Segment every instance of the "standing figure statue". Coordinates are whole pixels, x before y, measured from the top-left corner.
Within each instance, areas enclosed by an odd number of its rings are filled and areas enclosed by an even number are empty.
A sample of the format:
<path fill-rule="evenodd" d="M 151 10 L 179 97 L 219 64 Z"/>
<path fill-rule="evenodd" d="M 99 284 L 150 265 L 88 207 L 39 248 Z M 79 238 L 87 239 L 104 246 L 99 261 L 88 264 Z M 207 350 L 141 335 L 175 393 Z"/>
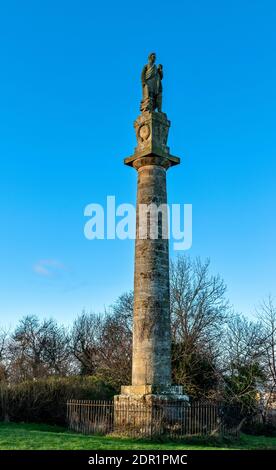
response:
<path fill-rule="evenodd" d="M 158 112 L 162 112 L 162 85 L 161 81 L 163 77 L 163 68 L 160 63 L 157 67 L 155 63 L 156 59 L 156 54 L 153 52 L 148 55 L 148 62 L 143 68 L 141 76 L 143 97 L 142 99 L 140 108 L 142 112 L 148 111 L 151 112 L 155 111 L 157 109 Z"/>

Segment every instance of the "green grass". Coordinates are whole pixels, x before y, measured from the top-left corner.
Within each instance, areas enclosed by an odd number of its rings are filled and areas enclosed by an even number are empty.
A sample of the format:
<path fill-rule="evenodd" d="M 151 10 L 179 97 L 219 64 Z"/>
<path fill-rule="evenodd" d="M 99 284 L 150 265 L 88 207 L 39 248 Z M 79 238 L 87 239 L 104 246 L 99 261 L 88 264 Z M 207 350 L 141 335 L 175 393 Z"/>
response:
<path fill-rule="evenodd" d="M 133 450 L 176 450 L 184 449 L 188 450 L 241 449 L 272 449 L 276 450 L 276 438 L 270 437 L 241 435 L 240 439 L 229 441 L 208 441 L 199 438 L 195 438 L 180 442 L 152 442 L 144 440 L 135 440 L 127 438 L 123 438 L 107 436 L 87 436 L 71 432 L 64 428 L 39 424 L 34 424 L 0 423 L 0 449 L 3 450 L 95 450 L 102 450 L 106 449 L 113 450 Z"/>

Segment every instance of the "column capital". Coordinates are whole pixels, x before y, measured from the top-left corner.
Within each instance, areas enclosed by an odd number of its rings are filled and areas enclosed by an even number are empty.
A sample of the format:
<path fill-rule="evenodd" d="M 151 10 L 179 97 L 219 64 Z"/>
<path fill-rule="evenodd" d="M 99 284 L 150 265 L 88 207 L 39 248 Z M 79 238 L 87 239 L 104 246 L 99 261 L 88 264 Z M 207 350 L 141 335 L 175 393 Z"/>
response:
<path fill-rule="evenodd" d="M 124 164 L 132 167 L 138 170 L 144 166 L 152 165 L 164 167 L 166 170 L 172 166 L 178 165 L 180 162 L 180 158 L 175 156 L 169 155 L 162 155 L 155 153 L 147 153 L 143 154 L 135 154 L 131 156 L 124 159 Z"/>

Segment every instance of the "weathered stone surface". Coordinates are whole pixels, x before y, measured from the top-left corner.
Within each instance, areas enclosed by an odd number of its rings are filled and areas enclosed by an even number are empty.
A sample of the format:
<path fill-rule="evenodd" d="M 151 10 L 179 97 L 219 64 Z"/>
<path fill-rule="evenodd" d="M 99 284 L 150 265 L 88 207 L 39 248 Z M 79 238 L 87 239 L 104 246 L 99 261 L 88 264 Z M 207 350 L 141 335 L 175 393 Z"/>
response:
<path fill-rule="evenodd" d="M 163 236 L 167 231 L 167 213 L 166 208 L 156 217 L 156 227 L 148 227 L 148 221 L 140 215 L 140 208 L 144 206 L 150 207 L 153 203 L 157 208 L 167 204 L 166 172 L 171 166 L 179 164 L 180 159 L 170 155 L 167 145 L 168 132 L 170 124 L 165 113 L 151 113 L 147 112 L 138 117 L 134 124 L 138 144 L 132 157 L 125 159 L 126 164 L 136 169 L 138 173 L 136 224 L 134 295 L 133 341 L 132 386 L 151 386 L 150 391 L 144 393 L 153 393 L 154 388 L 160 393 L 171 388 L 171 345 L 170 322 L 169 293 L 169 260 L 168 239 Z M 157 230 L 157 237 L 152 238 L 152 228 Z M 134 388 L 128 389 L 130 393 L 134 392 Z"/>
<path fill-rule="evenodd" d="M 167 146 L 167 142 L 170 123 L 165 113 L 157 112 L 149 113 L 151 112 L 145 112 L 137 118 L 134 124 L 138 146 L 135 149 L 135 154 L 141 154 L 147 151 L 147 153 L 169 154 L 169 149 Z"/>
<path fill-rule="evenodd" d="M 135 435 L 161 435 L 178 425 L 181 426 L 185 415 L 186 405 L 184 408 L 182 404 L 187 404 L 188 397 L 182 393 L 182 387 L 172 387 L 168 388 L 167 393 L 158 394 L 146 393 L 154 387 L 149 386 L 145 386 L 144 390 L 140 387 L 131 386 L 130 388 L 135 390 L 129 390 L 126 394 L 122 394 L 114 397 L 114 429 L 116 433 Z"/>
<path fill-rule="evenodd" d="M 171 354 L 169 295 L 169 265 L 168 240 L 160 238 L 156 240 L 139 238 L 140 219 L 139 214 L 139 204 L 154 204 L 158 205 L 167 203 L 166 184 L 166 170 L 161 166 L 147 164 L 139 168 L 138 173 L 137 205 L 135 258 L 134 301 L 133 338 L 133 360 L 132 385 L 152 384 L 168 386 L 171 382 Z M 166 216 L 162 224 L 167 224 Z"/>

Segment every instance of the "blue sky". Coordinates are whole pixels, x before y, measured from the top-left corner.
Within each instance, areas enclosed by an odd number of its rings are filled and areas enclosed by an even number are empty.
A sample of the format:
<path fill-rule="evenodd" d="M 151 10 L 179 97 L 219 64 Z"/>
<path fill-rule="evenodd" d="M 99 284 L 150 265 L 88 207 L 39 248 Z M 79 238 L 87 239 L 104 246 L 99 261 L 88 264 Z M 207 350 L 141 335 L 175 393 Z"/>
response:
<path fill-rule="evenodd" d="M 259 301 L 269 293 L 275 296 L 276 254 L 275 244 L 276 98 L 276 6 L 274 1 L 250 1 L 182 0 L 141 2 L 117 1 L 94 2 L 86 0 L 70 1 L 16 1 L 0 2 L 0 37 L 1 59 L 0 88 L 0 204 L 1 226 L 0 263 L 0 324 L 14 324 L 22 315 L 52 316 L 64 323 L 72 321 L 82 310 L 101 311 L 115 300 L 118 295 L 132 288 L 134 241 L 107 240 L 89 241 L 83 237 L 84 207 L 91 202 L 105 203 L 107 195 L 115 195 L 117 202 L 135 203 L 136 173 L 122 163 L 123 158 L 131 154 L 135 145 L 133 122 L 138 114 L 141 95 L 140 73 L 150 51 L 155 50 L 164 68 L 164 109 L 172 123 L 169 138 L 172 153 L 181 157 L 181 165 L 168 172 L 168 194 L 170 203 L 191 203 L 193 207 L 193 247 L 188 253 L 192 256 L 210 257 L 213 272 L 221 274 L 228 286 L 228 295 L 236 310 L 251 315 Z"/>

